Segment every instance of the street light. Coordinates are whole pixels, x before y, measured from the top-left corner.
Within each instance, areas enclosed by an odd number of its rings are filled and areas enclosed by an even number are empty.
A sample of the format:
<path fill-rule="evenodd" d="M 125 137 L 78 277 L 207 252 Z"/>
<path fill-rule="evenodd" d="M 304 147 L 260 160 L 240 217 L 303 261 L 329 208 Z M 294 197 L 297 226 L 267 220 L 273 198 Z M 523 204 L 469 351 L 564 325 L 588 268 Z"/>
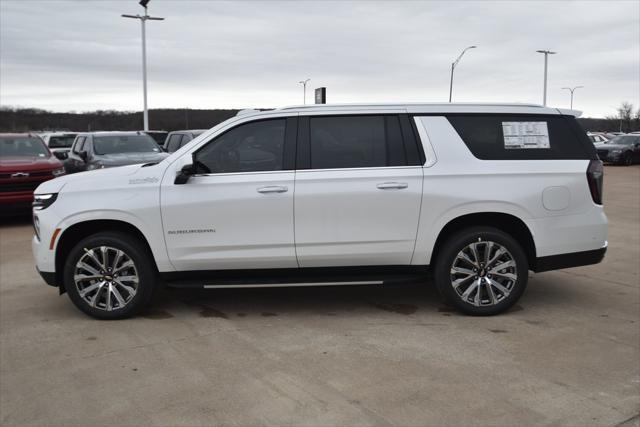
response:
<path fill-rule="evenodd" d="M 147 20 L 151 20 L 162 21 L 164 18 L 148 16 L 147 11 L 147 5 L 150 0 L 142 0 L 138 3 L 144 7 L 145 11 L 144 15 L 134 15 L 122 14 L 121 16 L 125 18 L 139 19 L 141 21 L 142 41 L 142 63 L 143 85 L 143 104 L 144 108 L 143 112 L 144 130 L 149 131 L 147 100 L 147 82 L 146 59 L 146 39 L 145 24 Z"/>
<path fill-rule="evenodd" d="M 577 86 L 572 88 L 568 87 L 564 87 L 561 89 L 565 90 L 569 90 L 570 92 L 570 100 L 571 98 L 570 104 L 570 108 L 573 109 L 573 103 L 574 91 L 579 88 L 583 88 L 585 86 Z"/>
<path fill-rule="evenodd" d="M 308 78 L 306 80 L 300 81 L 298 83 L 303 85 L 303 104 L 306 105 L 306 87 L 307 83 L 312 79 Z"/>
<path fill-rule="evenodd" d="M 449 101 L 451 104 L 452 100 L 452 90 L 453 80 L 454 70 L 457 65 L 466 51 L 470 49 L 472 49 L 478 47 L 474 45 L 468 47 L 464 49 L 458 57 L 451 65 L 451 71 L 450 86 Z"/>
<path fill-rule="evenodd" d="M 556 52 L 554 52 L 547 50 L 539 50 L 535 51 L 538 53 L 542 53 L 545 55 L 544 60 L 544 76 L 543 97 L 543 105 L 546 106 L 547 104 L 547 77 L 548 59 L 548 55 L 552 54 L 556 54 Z"/>

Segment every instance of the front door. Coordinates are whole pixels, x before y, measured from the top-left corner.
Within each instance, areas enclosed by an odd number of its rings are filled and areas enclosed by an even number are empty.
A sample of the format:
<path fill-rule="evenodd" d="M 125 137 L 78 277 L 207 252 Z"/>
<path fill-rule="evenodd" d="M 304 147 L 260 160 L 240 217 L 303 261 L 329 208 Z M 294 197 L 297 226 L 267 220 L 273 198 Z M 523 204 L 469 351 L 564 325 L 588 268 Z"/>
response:
<path fill-rule="evenodd" d="M 174 184 L 175 175 L 165 174 L 161 189 L 161 211 L 168 254 L 173 265 L 178 271 L 199 270 L 277 268 L 297 268 L 294 244 L 293 205 L 295 172 L 285 153 L 295 149 L 296 118 L 277 118 L 241 124 L 218 136 L 195 152 L 194 161 L 198 173 L 185 184 Z"/>

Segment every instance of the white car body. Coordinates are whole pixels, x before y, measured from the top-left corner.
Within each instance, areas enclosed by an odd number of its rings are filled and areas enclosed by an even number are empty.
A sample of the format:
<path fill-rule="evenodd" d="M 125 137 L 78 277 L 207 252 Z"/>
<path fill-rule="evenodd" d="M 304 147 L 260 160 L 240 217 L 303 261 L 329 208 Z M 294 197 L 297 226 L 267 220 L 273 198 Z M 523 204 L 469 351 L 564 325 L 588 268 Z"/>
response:
<path fill-rule="evenodd" d="M 501 214 L 516 218 L 526 225 L 534 246 L 531 269 L 537 270 L 535 260 L 550 260 L 555 256 L 604 250 L 607 244 L 607 222 L 602 205 L 594 203 L 585 174 L 590 160 L 480 160 L 469 150 L 446 116 L 450 114 L 516 114 L 558 116 L 573 112 L 533 105 L 452 104 L 320 105 L 295 107 L 240 115 L 215 126 L 156 165 L 136 165 L 76 174 L 44 182 L 35 194 L 57 194 L 57 200 L 50 207 L 36 212 L 40 235 L 33 238 L 33 251 L 39 271 L 49 277 L 49 284 L 60 284 L 60 259 L 56 260 L 57 248 L 66 231 L 83 224 L 95 224 L 96 232 L 104 221 L 120 222 L 136 229 L 148 244 L 160 274 L 210 270 L 294 269 L 325 267 L 372 266 L 429 266 L 439 236 L 447 225 L 469 214 Z M 192 154 L 220 134 L 240 124 L 264 119 L 332 115 L 369 115 L 373 114 L 405 114 L 414 122 L 424 154 L 424 164 L 408 166 L 291 170 L 194 175 L 185 186 L 173 183 L 183 167 L 192 162 Z M 211 286 L 211 282 L 201 281 L 202 286 Z"/>

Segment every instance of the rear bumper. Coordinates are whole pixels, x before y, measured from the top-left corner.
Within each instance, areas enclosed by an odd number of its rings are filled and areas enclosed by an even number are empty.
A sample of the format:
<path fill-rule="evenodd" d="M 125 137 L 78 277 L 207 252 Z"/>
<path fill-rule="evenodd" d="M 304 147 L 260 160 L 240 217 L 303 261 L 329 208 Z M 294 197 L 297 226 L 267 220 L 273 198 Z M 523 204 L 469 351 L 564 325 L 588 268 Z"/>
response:
<path fill-rule="evenodd" d="M 536 265 L 533 271 L 540 272 L 575 267 L 589 265 L 600 263 L 604 258 L 607 248 L 606 243 L 605 246 L 599 249 L 594 250 L 570 253 L 542 257 L 536 258 Z"/>

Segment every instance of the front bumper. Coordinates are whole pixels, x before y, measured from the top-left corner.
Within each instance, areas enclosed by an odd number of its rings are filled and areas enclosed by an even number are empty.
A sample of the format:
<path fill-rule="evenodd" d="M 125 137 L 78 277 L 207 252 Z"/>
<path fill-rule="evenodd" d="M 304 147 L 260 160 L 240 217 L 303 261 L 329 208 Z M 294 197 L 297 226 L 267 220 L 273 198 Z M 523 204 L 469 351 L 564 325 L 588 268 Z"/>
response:
<path fill-rule="evenodd" d="M 54 287 L 59 287 L 59 286 L 56 282 L 56 276 L 55 272 L 44 272 L 40 271 L 36 266 L 36 269 L 40 275 L 47 285 Z"/>
<path fill-rule="evenodd" d="M 619 162 L 621 159 L 622 153 L 613 153 L 612 151 L 608 150 L 597 150 L 597 153 L 599 158 L 602 162 L 615 163 Z"/>

